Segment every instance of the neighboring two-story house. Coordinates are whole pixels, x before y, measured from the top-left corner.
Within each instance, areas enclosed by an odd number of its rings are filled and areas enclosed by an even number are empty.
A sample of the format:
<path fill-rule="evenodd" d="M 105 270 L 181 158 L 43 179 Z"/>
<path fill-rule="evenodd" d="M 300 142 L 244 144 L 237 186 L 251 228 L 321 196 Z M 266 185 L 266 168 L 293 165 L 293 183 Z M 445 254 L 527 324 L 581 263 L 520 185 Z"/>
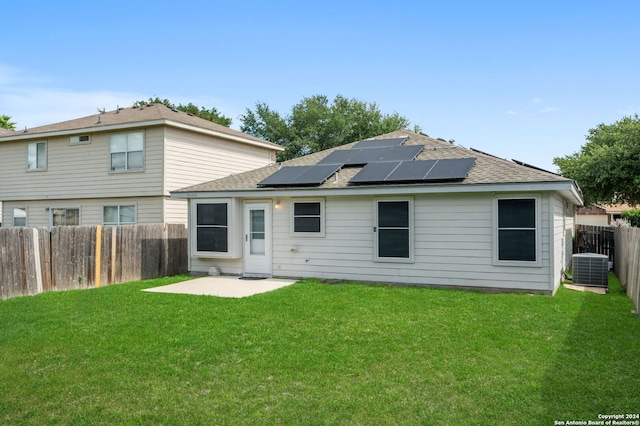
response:
<path fill-rule="evenodd" d="M 276 154 L 283 147 L 160 104 L 151 104 L 132 108 L 122 108 L 77 119 L 14 132 L 0 132 L 0 205 L 2 226 L 111 225 L 145 223 L 187 223 L 187 201 L 170 198 L 170 191 L 187 186 L 266 166 L 275 162 Z"/>

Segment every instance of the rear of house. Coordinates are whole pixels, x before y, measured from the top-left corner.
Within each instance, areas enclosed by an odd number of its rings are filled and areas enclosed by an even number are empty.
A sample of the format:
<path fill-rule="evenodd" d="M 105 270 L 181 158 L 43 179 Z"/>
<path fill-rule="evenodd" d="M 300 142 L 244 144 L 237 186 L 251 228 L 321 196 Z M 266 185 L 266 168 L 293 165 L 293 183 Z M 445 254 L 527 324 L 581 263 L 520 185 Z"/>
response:
<path fill-rule="evenodd" d="M 509 162 L 410 132 L 395 132 L 378 139 L 403 138 L 402 146 L 424 146 L 414 161 L 456 160 L 452 164 L 473 164 L 464 176 L 434 181 L 410 181 L 353 185 L 361 179 L 356 177 L 367 166 L 343 167 L 317 185 L 267 185 L 287 167 L 313 167 L 331 154 L 331 150 L 254 171 L 176 191 L 172 196 L 190 199 L 190 270 L 195 274 L 204 274 L 214 265 L 226 274 L 257 276 L 309 277 L 466 288 L 514 290 L 553 293 L 559 285 L 562 272 L 570 263 L 575 208 L 581 201 L 579 190 L 573 181 L 545 172 Z M 406 167 L 420 165 L 407 162 Z"/>

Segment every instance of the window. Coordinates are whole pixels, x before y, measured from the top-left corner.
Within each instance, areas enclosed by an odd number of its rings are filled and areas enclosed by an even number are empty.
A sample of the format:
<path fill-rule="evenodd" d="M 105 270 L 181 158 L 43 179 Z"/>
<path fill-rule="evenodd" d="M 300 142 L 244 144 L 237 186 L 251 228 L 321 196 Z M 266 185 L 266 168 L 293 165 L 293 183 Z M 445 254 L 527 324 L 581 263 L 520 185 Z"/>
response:
<path fill-rule="evenodd" d="M 46 161 L 47 153 L 46 146 L 46 142 L 34 142 L 28 144 L 27 149 L 27 170 L 45 170 L 47 166 Z"/>
<path fill-rule="evenodd" d="M 296 235 L 321 236 L 324 236 L 324 226 L 323 222 L 324 210 L 324 202 L 321 200 L 308 200 L 310 201 L 298 202 L 293 202 L 292 221 L 292 233 Z"/>
<path fill-rule="evenodd" d="M 227 203 L 218 203 L 196 204 L 196 252 L 214 252 L 227 253 L 229 250 L 228 213 Z"/>
<path fill-rule="evenodd" d="M 13 226 L 16 227 L 26 227 L 27 223 L 27 212 L 26 208 L 14 208 L 13 211 Z"/>
<path fill-rule="evenodd" d="M 90 143 L 90 135 L 80 135 L 78 136 L 70 136 L 69 139 L 69 144 L 75 145 L 80 144 L 86 144 Z"/>
<path fill-rule="evenodd" d="M 125 205 L 123 206 L 105 206 L 103 209 L 103 225 L 113 225 L 136 224 L 136 210 L 134 205 Z"/>
<path fill-rule="evenodd" d="M 376 260 L 383 261 L 404 261 L 408 262 L 412 261 L 412 246 L 413 242 L 412 227 L 412 202 L 409 200 L 394 200 L 386 201 L 378 200 L 376 208 L 376 217 L 377 227 L 373 230 L 377 233 L 376 242 Z"/>
<path fill-rule="evenodd" d="M 497 261 L 511 261 L 536 262 L 537 258 L 537 217 L 536 208 L 537 202 L 536 198 L 517 198 L 513 199 L 498 199 L 497 204 Z"/>
<path fill-rule="evenodd" d="M 79 225 L 79 208 L 50 208 L 51 218 L 50 222 L 52 226 L 75 226 Z"/>
<path fill-rule="evenodd" d="M 116 134 L 110 136 L 110 171 L 116 171 L 142 170 L 144 165 L 144 137 L 143 132 Z"/>

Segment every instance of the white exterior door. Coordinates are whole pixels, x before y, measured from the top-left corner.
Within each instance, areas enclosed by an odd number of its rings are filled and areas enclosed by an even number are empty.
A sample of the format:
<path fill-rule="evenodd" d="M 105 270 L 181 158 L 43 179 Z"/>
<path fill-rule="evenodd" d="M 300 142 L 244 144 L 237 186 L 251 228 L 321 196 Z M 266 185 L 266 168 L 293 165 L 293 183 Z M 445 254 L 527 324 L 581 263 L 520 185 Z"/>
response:
<path fill-rule="evenodd" d="M 263 202 L 257 203 L 253 202 L 244 204 L 244 265 L 243 276 L 258 277 L 271 275 L 271 205 L 267 202 Z"/>

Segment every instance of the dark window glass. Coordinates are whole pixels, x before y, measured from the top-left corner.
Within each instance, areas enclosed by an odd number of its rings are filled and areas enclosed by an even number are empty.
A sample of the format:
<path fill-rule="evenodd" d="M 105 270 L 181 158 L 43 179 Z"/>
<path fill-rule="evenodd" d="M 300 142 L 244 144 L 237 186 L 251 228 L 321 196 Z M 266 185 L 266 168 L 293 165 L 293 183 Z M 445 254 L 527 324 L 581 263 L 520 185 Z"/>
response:
<path fill-rule="evenodd" d="M 296 202 L 294 205 L 294 232 L 309 233 L 321 233 L 321 202 Z"/>
<path fill-rule="evenodd" d="M 379 257 L 409 258 L 409 229 L 379 229 L 378 235 L 379 237 Z"/>
<path fill-rule="evenodd" d="M 308 232 L 317 233 L 321 232 L 321 221 L 319 217 L 295 217 L 294 220 L 294 232 Z"/>
<path fill-rule="evenodd" d="M 224 252 L 228 252 L 228 237 L 226 228 L 216 227 L 198 227 L 197 232 L 197 251 Z"/>
<path fill-rule="evenodd" d="M 498 259 L 509 261 L 536 261 L 536 216 L 535 199 L 506 199 L 504 200 L 498 200 Z"/>
<path fill-rule="evenodd" d="M 395 202 L 378 202 L 378 227 L 408 227 L 409 222 L 408 205 L 408 201 L 399 201 Z"/>
<path fill-rule="evenodd" d="M 395 258 L 410 258 L 409 201 L 394 201 L 392 202 L 378 202 L 378 257 Z"/>
<path fill-rule="evenodd" d="M 210 225 L 227 226 L 227 207 L 226 203 L 219 203 L 215 204 L 197 204 L 197 225 Z"/>
<path fill-rule="evenodd" d="M 197 251 L 224 252 L 228 252 L 228 238 L 227 203 L 213 203 L 211 204 L 198 204 L 196 207 L 196 218 L 197 225 L 196 247 Z"/>
<path fill-rule="evenodd" d="M 308 216 L 309 215 L 313 215 L 320 216 L 320 202 L 306 202 L 302 203 L 296 202 L 294 205 L 294 215 L 299 216 L 304 215 Z"/>
<path fill-rule="evenodd" d="M 510 199 L 506 200 L 499 200 L 498 227 L 501 228 L 535 228 L 535 199 Z"/>

